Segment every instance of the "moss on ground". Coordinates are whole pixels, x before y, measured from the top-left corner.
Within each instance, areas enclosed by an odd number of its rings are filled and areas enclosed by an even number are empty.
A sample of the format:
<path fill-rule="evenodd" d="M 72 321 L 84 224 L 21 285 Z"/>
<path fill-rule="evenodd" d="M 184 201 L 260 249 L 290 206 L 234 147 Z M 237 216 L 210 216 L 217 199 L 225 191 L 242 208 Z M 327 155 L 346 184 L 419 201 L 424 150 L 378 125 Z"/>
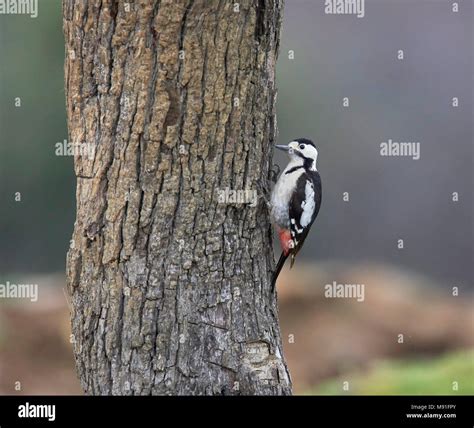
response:
<path fill-rule="evenodd" d="M 353 373 L 324 382 L 305 392 L 305 394 L 318 395 L 445 395 L 474 395 L 474 350 L 446 354 L 438 358 L 405 360 L 388 360 L 375 363 L 368 371 Z M 345 381 L 349 381 L 349 391 L 344 391 L 343 386 Z M 457 382 L 458 389 L 456 391 L 454 382 Z"/>

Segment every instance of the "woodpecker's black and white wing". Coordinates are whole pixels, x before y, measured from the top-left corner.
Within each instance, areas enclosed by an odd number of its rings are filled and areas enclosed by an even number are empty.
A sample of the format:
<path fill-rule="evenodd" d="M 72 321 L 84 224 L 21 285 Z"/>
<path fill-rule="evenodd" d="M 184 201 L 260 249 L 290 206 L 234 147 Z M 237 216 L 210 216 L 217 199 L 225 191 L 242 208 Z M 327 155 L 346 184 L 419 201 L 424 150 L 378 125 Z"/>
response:
<path fill-rule="evenodd" d="M 293 266 L 294 258 L 301 248 L 312 225 L 318 214 L 320 208 L 322 195 L 320 174 L 316 171 L 306 171 L 298 178 L 295 191 L 293 193 L 289 207 L 290 231 L 292 240 L 294 244 L 294 248 L 291 252 L 292 256 L 291 264 Z"/>

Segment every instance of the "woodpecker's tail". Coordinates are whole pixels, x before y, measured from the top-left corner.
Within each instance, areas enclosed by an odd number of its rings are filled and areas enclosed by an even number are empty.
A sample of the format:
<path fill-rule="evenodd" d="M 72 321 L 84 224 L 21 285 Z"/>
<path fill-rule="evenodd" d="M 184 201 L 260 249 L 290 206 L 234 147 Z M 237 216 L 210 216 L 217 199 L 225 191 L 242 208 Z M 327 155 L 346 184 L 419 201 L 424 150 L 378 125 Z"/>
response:
<path fill-rule="evenodd" d="M 272 282 L 271 291 L 274 292 L 276 283 L 276 281 L 280 273 L 288 256 L 289 255 L 286 255 L 282 252 L 278 262 L 272 278 Z"/>

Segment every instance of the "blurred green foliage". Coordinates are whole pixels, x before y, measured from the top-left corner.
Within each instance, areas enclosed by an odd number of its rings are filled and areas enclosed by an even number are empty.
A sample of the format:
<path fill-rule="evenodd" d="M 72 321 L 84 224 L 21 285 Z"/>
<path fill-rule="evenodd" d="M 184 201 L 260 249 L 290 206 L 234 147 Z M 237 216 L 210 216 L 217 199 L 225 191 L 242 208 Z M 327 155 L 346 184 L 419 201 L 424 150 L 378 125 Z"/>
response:
<path fill-rule="evenodd" d="M 0 53 L 2 60 L 0 66 L 0 196 L 2 201 L 0 221 L 0 233 L 2 245 L 0 252 L 0 276 L 10 280 L 13 272 L 47 272 L 57 270 L 64 271 L 65 257 L 73 227 L 75 208 L 75 181 L 72 157 L 55 157 L 55 144 L 67 138 L 63 68 L 64 58 L 61 1 L 40 1 L 38 18 L 34 19 L 23 15 L 0 15 Z M 15 200 L 18 191 L 21 195 L 21 202 Z M 19 99 L 22 105 L 17 105 Z"/>
<path fill-rule="evenodd" d="M 342 376 L 337 379 L 325 382 L 305 393 L 313 395 L 339 395 L 343 394 L 354 395 L 474 395 L 474 350 L 451 353 L 434 359 L 384 361 L 374 364 L 368 372 L 364 373 L 360 372 L 350 376 Z M 345 392 L 342 387 L 344 381 L 350 381 L 350 390 Z M 453 382 L 458 382 L 458 390 L 453 390 Z"/>

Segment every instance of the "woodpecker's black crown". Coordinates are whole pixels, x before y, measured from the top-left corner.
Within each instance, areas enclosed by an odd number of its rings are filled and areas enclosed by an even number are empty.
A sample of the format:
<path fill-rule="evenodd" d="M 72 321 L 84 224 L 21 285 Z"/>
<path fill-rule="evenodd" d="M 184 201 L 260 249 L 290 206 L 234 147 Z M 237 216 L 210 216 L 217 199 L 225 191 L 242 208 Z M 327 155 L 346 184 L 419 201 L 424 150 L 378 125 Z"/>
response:
<path fill-rule="evenodd" d="M 307 144 L 313 146 L 315 148 L 316 148 L 315 144 L 310 140 L 306 138 L 299 138 L 294 140 L 292 140 L 298 142 L 300 144 Z"/>

